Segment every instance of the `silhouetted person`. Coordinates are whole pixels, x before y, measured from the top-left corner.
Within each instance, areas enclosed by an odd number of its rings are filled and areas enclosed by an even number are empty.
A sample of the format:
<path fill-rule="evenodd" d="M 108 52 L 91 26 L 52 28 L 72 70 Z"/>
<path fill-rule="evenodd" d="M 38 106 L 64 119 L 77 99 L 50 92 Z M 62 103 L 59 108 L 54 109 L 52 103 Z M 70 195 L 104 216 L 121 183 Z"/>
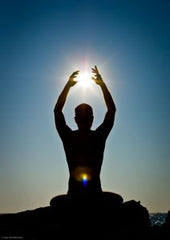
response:
<path fill-rule="evenodd" d="M 83 103 L 75 108 L 75 120 L 79 130 L 72 131 L 67 125 L 62 111 L 69 91 L 71 87 L 72 87 L 77 83 L 76 78 L 79 72 L 79 71 L 74 72 L 70 77 L 59 97 L 55 106 L 54 112 L 55 116 L 55 120 L 56 128 L 61 138 L 63 143 L 67 161 L 70 175 L 69 180 L 68 194 L 75 195 L 91 195 L 101 194 L 102 192 L 100 180 L 100 173 L 103 160 L 103 157 L 106 140 L 113 126 L 115 117 L 116 108 L 113 100 L 111 95 L 98 70 L 96 66 L 91 69 L 94 75 L 93 80 L 101 88 L 107 109 L 107 111 L 103 123 L 95 130 L 91 130 L 93 119 L 93 112 L 92 107 L 87 104 Z"/>

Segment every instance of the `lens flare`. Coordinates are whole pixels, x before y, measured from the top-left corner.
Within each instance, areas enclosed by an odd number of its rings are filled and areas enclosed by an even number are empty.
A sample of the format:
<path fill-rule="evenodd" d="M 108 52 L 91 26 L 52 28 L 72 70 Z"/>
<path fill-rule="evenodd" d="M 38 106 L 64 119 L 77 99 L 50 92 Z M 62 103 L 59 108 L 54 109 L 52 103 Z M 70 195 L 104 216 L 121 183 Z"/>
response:
<path fill-rule="evenodd" d="M 82 174 L 82 180 L 83 186 L 86 186 L 88 182 L 88 178 L 87 174 L 83 173 L 85 174 Z"/>
<path fill-rule="evenodd" d="M 93 172 L 91 168 L 87 167 L 77 167 L 77 169 L 76 167 L 72 173 L 72 175 L 76 181 L 81 182 L 84 187 L 88 185 L 89 181 L 91 180 L 93 176 Z"/>

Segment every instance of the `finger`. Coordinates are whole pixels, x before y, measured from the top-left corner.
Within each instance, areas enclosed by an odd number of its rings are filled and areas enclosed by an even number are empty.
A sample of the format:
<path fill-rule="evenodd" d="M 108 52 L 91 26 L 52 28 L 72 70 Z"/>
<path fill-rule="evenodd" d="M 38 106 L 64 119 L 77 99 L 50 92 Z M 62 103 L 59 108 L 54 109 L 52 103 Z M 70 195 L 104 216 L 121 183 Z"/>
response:
<path fill-rule="evenodd" d="M 78 74 L 79 72 L 79 70 L 78 70 L 74 72 L 72 73 L 74 74 Z"/>
<path fill-rule="evenodd" d="M 92 72 L 95 74 L 97 75 L 95 76 L 99 75 L 98 69 L 94 68 L 92 68 Z"/>
<path fill-rule="evenodd" d="M 97 79 L 98 76 L 98 73 L 95 72 L 94 75 Z"/>
<path fill-rule="evenodd" d="M 93 73 L 97 73 L 97 72 L 93 67 L 92 72 Z"/>
<path fill-rule="evenodd" d="M 95 70 L 98 72 L 99 72 L 97 66 L 95 66 Z"/>
<path fill-rule="evenodd" d="M 78 70 L 74 72 L 73 75 L 78 75 L 79 74 L 79 70 Z"/>
<path fill-rule="evenodd" d="M 73 78 L 77 77 L 78 74 L 74 74 L 73 77 Z"/>
<path fill-rule="evenodd" d="M 79 69 L 78 71 L 73 72 L 71 76 L 71 78 L 72 78 L 76 77 L 79 73 Z"/>

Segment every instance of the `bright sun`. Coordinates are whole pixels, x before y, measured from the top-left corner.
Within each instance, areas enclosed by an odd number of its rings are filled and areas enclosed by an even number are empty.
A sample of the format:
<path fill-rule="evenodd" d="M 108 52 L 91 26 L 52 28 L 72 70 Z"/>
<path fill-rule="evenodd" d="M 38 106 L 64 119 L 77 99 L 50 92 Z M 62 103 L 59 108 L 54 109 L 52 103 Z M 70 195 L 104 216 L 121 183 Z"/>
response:
<path fill-rule="evenodd" d="M 85 89 L 91 87 L 91 85 L 93 82 L 93 80 L 91 78 L 92 75 L 90 73 L 86 72 L 80 72 L 78 76 L 77 77 L 78 82 L 79 86 L 83 87 Z"/>

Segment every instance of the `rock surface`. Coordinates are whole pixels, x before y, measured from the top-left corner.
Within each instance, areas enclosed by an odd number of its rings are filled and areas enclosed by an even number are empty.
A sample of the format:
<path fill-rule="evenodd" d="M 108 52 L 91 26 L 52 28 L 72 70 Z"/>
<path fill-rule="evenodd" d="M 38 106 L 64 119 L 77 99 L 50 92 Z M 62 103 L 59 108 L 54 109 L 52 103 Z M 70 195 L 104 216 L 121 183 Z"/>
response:
<path fill-rule="evenodd" d="M 119 195 L 111 193 L 105 193 L 103 197 L 77 197 L 73 198 L 66 195 L 61 195 L 52 199 L 49 206 L 29 211 L 26 211 L 14 214 L 5 214 L 0 216 L 0 233 L 1 239 L 11 237 L 26 239 L 66 239 L 70 238 L 79 239 L 84 239 L 88 237 L 88 239 L 113 239 L 116 235 L 120 239 L 168 239 L 169 233 L 169 218 L 170 214 L 168 214 L 166 222 L 163 227 L 157 228 L 151 227 L 148 210 L 138 202 L 134 201 L 123 202 L 123 198 Z"/>

